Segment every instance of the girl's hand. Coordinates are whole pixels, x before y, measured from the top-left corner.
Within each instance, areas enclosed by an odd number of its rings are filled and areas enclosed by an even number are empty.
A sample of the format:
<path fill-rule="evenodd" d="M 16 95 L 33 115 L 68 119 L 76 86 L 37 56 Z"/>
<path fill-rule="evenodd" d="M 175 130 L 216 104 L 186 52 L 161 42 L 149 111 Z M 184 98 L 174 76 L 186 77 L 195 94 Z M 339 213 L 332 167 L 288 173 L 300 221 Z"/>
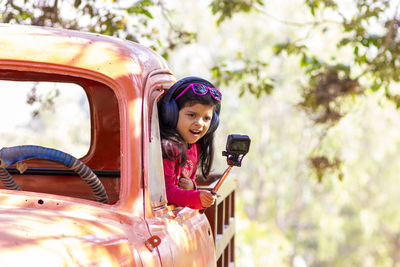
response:
<path fill-rule="evenodd" d="M 200 194 L 200 200 L 203 207 L 206 208 L 212 206 L 214 204 L 215 200 L 216 197 L 208 191 L 201 191 Z"/>
<path fill-rule="evenodd" d="M 185 177 L 181 177 L 179 180 L 178 185 L 179 188 L 187 190 L 192 190 L 194 189 L 194 185 L 193 181 L 189 178 Z"/>

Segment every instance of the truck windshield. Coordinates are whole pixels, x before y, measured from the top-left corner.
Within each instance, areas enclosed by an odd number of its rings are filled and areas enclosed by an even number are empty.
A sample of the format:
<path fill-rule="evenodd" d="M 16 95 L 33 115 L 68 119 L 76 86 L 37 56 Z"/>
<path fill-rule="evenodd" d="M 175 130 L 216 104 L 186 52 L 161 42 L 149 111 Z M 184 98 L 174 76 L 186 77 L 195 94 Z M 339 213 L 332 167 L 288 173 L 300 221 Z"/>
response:
<path fill-rule="evenodd" d="M 80 158 L 87 154 L 90 146 L 90 113 L 88 99 L 82 87 L 73 83 L 51 82 L 4 81 L 0 79 L 0 148 L 7 146 L 28 145 L 37 145 L 54 148 L 68 153 L 78 158 Z"/>

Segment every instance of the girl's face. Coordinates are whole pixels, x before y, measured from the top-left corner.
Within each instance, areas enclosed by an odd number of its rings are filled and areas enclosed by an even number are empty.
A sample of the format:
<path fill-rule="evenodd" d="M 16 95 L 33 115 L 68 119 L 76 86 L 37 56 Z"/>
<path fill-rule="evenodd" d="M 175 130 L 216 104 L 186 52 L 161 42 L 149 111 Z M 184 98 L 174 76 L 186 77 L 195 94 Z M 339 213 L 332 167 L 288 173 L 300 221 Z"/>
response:
<path fill-rule="evenodd" d="M 199 104 L 195 104 L 191 106 L 186 106 L 179 110 L 178 122 L 176 128 L 178 132 L 187 144 L 191 144 L 195 143 L 206 134 L 210 126 L 210 125 L 214 111 L 213 107 L 209 105 Z"/>

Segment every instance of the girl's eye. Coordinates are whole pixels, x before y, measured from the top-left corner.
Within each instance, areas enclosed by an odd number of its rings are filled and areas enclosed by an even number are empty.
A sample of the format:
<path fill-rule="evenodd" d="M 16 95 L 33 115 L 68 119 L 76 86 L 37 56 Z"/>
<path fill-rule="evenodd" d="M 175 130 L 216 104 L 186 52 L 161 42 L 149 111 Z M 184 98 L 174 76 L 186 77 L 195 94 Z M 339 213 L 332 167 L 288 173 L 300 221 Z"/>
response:
<path fill-rule="evenodd" d="M 196 114 L 190 113 L 186 114 L 191 118 L 193 118 L 195 115 Z"/>
<path fill-rule="evenodd" d="M 211 119 L 211 117 L 209 116 L 207 116 L 203 119 L 206 121 L 210 121 Z"/>

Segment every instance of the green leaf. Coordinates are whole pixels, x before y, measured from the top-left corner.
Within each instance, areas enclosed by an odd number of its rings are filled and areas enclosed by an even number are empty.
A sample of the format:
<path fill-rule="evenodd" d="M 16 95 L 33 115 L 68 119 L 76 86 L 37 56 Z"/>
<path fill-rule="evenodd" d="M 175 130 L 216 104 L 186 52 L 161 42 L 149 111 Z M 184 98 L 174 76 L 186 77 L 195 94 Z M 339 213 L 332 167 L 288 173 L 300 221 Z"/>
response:
<path fill-rule="evenodd" d="M 353 54 L 357 56 L 358 56 L 359 51 L 359 47 L 357 46 L 356 46 L 353 51 Z"/>
<path fill-rule="evenodd" d="M 82 1 L 80 0 L 75 0 L 74 3 L 74 7 L 77 8 L 79 7 Z"/>
<path fill-rule="evenodd" d="M 209 5 L 211 9 L 213 15 L 218 15 L 217 21 L 217 25 L 220 25 L 224 21 L 230 18 L 234 15 L 240 13 L 248 13 L 254 10 L 256 10 L 257 6 L 262 6 L 264 5 L 263 1 L 259 0 L 228 0 L 230 1 L 224 0 L 214 0 Z"/>
<path fill-rule="evenodd" d="M 304 53 L 303 53 L 300 61 L 300 65 L 301 67 L 305 67 L 309 66 L 309 63 L 307 59 L 307 55 Z"/>
<path fill-rule="evenodd" d="M 154 18 L 152 14 L 147 10 L 143 10 L 143 14 L 147 16 L 149 18 L 153 19 Z"/>

